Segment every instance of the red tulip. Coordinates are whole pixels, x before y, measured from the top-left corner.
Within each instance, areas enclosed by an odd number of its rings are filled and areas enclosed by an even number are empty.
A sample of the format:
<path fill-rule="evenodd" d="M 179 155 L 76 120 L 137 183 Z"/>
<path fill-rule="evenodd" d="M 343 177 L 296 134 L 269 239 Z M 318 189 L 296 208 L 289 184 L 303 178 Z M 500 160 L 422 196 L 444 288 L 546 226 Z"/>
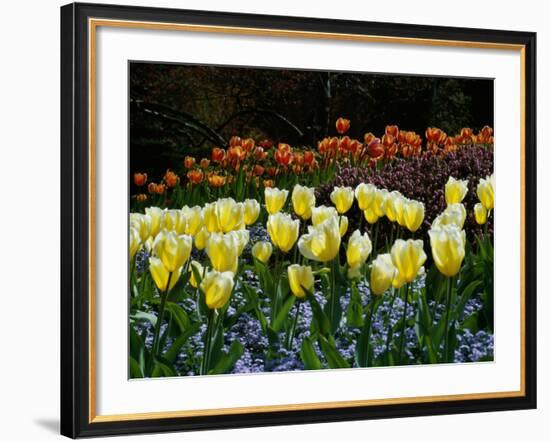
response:
<path fill-rule="evenodd" d="M 134 173 L 134 184 L 137 186 L 142 186 L 146 183 L 147 179 L 147 173 Z"/>
<path fill-rule="evenodd" d="M 336 129 L 339 134 L 344 134 L 349 130 L 350 126 L 350 120 L 341 117 L 337 119 L 336 124 Z"/>

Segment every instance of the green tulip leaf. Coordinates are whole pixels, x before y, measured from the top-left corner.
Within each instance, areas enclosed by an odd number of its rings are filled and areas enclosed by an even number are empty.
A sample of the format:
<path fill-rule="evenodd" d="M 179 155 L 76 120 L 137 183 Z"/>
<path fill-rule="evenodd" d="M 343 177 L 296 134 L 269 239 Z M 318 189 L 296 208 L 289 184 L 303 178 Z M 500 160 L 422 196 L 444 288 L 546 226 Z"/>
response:
<path fill-rule="evenodd" d="M 317 370 L 322 368 L 321 362 L 315 351 L 314 347 L 309 337 L 303 339 L 300 352 L 300 356 L 306 370 Z"/>
<path fill-rule="evenodd" d="M 319 343 L 322 351 L 325 357 L 330 368 L 350 368 L 349 364 L 341 355 L 336 348 L 335 344 L 323 336 L 319 336 Z"/>
<path fill-rule="evenodd" d="M 240 358 L 244 352 L 244 348 L 241 343 L 237 341 L 233 341 L 229 349 L 228 353 L 223 353 L 214 368 L 209 371 L 209 374 L 222 374 L 230 372 L 235 364 Z"/>
<path fill-rule="evenodd" d="M 281 308 L 278 312 L 277 315 L 271 324 L 271 328 L 276 332 L 280 332 L 288 317 L 291 309 L 296 301 L 296 297 L 291 294 L 283 304 Z"/>

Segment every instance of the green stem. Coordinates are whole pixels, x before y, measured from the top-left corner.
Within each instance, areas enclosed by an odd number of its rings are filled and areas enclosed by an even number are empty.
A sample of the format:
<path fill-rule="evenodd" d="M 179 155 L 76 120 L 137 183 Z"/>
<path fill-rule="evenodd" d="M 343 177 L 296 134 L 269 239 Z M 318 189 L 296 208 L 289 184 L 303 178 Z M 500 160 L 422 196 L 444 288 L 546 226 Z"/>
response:
<path fill-rule="evenodd" d="M 161 297 L 161 301 L 158 315 L 154 333 L 152 348 L 149 363 L 149 369 L 152 370 L 153 366 L 154 357 L 158 356 L 159 350 L 159 341 L 160 331 L 164 315 L 165 308 L 167 297 L 169 290 L 172 274 L 170 271 L 167 283 L 166 290 L 162 292 Z"/>
<path fill-rule="evenodd" d="M 331 301 L 330 320 L 331 326 L 334 326 L 335 317 L 336 303 L 337 302 L 336 295 L 336 272 L 339 265 L 337 256 L 333 261 L 332 265 L 331 278 Z"/>
<path fill-rule="evenodd" d="M 368 317 L 368 327 L 366 337 L 366 343 L 365 347 L 366 347 L 365 351 L 367 363 L 366 366 L 369 366 L 369 362 L 370 362 L 369 356 L 370 338 L 372 330 L 372 319 L 375 312 L 376 311 L 379 304 L 377 299 L 373 298 L 370 303 L 370 309 Z"/>
<path fill-rule="evenodd" d="M 453 278 L 449 276 L 447 287 L 448 285 L 446 301 L 445 325 L 444 344 L 444 362 L 449 362 L 449 356 L 448 352 L 449 350 L 448 346 L 449 322 L 449 317 L 451 306 L 451 296 L 452 292 Z"/>
<path fill-rule="evenodd" d="M 386 366 L 390 364 L 389 358 L 390 354 L 390 345 L 393 338 L 393 328 L 391 324 L 391 311 L 393 310 L 393 306 L 396 298 L 395 288 L 392 287 L 392 298 L 389 311 L 388 322 L 388 328 L 386 342 Z"/>
<path fill-rule="evenodd" d="M 210 361 L 210 351 L 212 336 L 214 328 L 215 318 L 215 311 L 210 311 L 208 315 L 207 322 L 207 328 L 205 337 L 203 357 L 201 367 L 200 374 L 203 375 L 209 374 L 208 373 Z"/>
<path fill-rule="evenodd" d="M 300 313 L 301 301 L 298 300 L 297 308 L 293 323 L 290 330 L 287 338 L 286 347 L 289 350 L 291 350 L 292 344 L 296 329 Z"/>
<path fill-rule="evenodd" d="M 377 250 L 378 234 L 379 228 L 379 224 L 377 221 L 374 227 L 374 234 L 373 247 L 371 255 L 371 262 Z"/>
<path fill-rule="evenodd" d="M 405 287 L 405 302 L 404 306 L 403 317 L 400 340 L 399 356 L 398 359 L 401 365 L 402 362 L 404 346 L 406 339 L 405 340 L 406 322 L 406 318 L 408 303 L 408 298 L 410 286 L 410 283 L 407 283 Z"/>

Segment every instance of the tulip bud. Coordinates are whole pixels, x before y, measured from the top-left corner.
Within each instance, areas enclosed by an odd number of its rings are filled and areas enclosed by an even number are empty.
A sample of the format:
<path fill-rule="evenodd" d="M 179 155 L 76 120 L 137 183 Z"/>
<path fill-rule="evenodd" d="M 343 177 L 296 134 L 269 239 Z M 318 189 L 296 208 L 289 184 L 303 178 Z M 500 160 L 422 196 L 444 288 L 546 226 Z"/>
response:
<path fill-rule="evenodd" d="M 278 213 L 273 215 L 269 215 L 267 223 L 267 230 L 273 244 L 285 253 L 291 250 L 298 238 L 300 220 L 293 220 L 288 214 Z"/>
<path fill-rule="evenodd" d="M 192 207 L 184 206 L 181 211 L 186 221 L 185 230 L 185 234 L 192 236 L 195 236 L 202 227 L 203 225 L 202 210 L 200 206 L 196 206 Z"/>
<path fill-rule="evenodd" d="M 461 203 L 468 191 L 468 180 L 457 180 L 450 176 L 445 186 L 445 198 L 447 205 L 452 204 Z"/>
<path fill-rule="evenodd" d="M 245 225 L 253 225 L 257 220 L 259 216 L 260 212 L 260 206 L 257 200 L 253 199 L 246 199 L 243 204 L 244 206 L 244 221 Z"/>
<path fill-rule="evenodd" d="M 445 276 L 452 277 L 458 273 L 465 255 L 465 232 L 455 225 L 450 224 L 435 228 L 433 228 L 429 231 L 430 241 L 432 252 L 432 256 L 439 271 Z"/>
<path fill-rule="evenodd" d="M 342 214 L 347 212 L 351 207 L 353 203 L 354 199 L 354 193 L 352 187 L 335 187 L 330 195 L 331 200 L 335 206 L 338 213 Z"/>
<path fill-rule="evenodd" d="M 195 273 L 197 273 L 202 276 L 205 272 L 205 268 L 198 261 L 192 260 L 189 266 L 189 282 L 192 287 L 197 288 L 198 288 L 198 282 L 196 278 L 195 277 Z"/>
<path fill-rule="evenodd" d="M 145 215 L 138 213 L 132 213 L 130 216 L 130 226 L 136 229 L 139 235 L 140 239 L 143 244 L 151 234 L 151 225 L 152 221 L 150 216 L 146 214 Z"/>
<path fill-rule="evenodd" d="M 129 245 L 130 259 L 132 259 L 135 255 L 141 246 L 140 237 L 139 238 L 139 233 L 136 228 L 131 227 L 130 230 L 129 241 Z"/>
<path fill-rule="evenodd" d="M 379 218 L 374 208 L 370 207 L 363 212 L 366 219 L 369 224 L 373 224 L 377 222 Z"/>
<path fill-rule="evenodd" d="M 266 265 L 270 258 L 271 257 L 273 248 L 271 243 L 266 241 L 261 241 L 254 244 L 252 248 L 252 254 L 254 258 Z"/>
<path fill-rule="evenodd" d="M 452 204 L 448 205 L 444 212 L 437 216 L 432 223 L 432 228 L 439 227 L 444 225 L 453 224 L 457 226 L 461 229 L 464 225 L 466 217 L 466 210 L 463 204 L 460 203 L 456 204 Z"/>
<path fill-rule="evenodd" d="M 405 202 L 403 209 L 403 215 L 404 223 L 408 230 L 412 232 L 416 232 L 420 227 L 424 219 L 424 204 L 420 202 L 412 200 L 409 200 Z"/>
<path fill-rule="evenodd" d="M 209 232 L 227 232 L 240 229 L 244 227 L 244 207 L 242 203 L 236 203 L 233 198 L 222 198 L 213 203 L 209 203 L 204 206 L 202 213 L 204 224 Z"/>
<path fill-rule="evenodd" d="M 285 204 L 286 200 L 288 196 L 288 190 L 280 190 L 276 188 L 266 187 L 265 190 L 265 200 L 266 208 L 269 214 L 272 215 L 278 212 L 282 209 Z"/>
<path fill-rule="evenodd" d="M 212 267 L 216 270 L 220 272 L 230 271 L 234 273 L 237 273 L 239 251 L 240 245 L 236 236 L 230 234 L 212 233 L 208 239 L 206 245 L 206 252 L 211 262 Z"/>
<path fill-rule="evenodd" d="M 377 187 L 371 184 L 360 183 L 355 190 L 355 196 L 358 202 L 359 208 L 364 211 L 370 207 L 373 202 L 375 198 Z"/>
<path fill-rule="evenodd" d="M 168 271 L 174 272 L 184 264 L 189 258 L 192 247 L 192 238 L 187 235 L 179 235 L 172 231 L 161 231 L 155 238 L 153 245 L 153 252 L 162 262 Z"/>
<path fill-rule="evenodd" d="M 315 226 L 309 226 L 308 233 L 302 236 L 298 242 L 298 246 L 301 254 L 305 257 L 312 260 L 323 262 L 328 262 L 338 256 L 341 240 L 339 222 L 338 217 L 334 216 Z"/>
<path fill-rule="evenodd" d="M 134 184 L 137 186 L 143 186 L 147 181 L 147 173 L 134 173 Z"/>
<path fill-rule="evenodd" d="M 486 177 L 486 179 L 481 178 L 477 187 L 477 195 L 480 201 L 488 211 L 494 208 L 494 179 L 492 175 L 490 177 Z"/>
<path fill-rule="evenodd" d="M 377 216 L 380 217 L 384 216 L 387 209 L 385 208 L 389 194 L 389 191 L 385 189 L 379 189 L 376 193 L 372 206 Z"/>
<path fill-rule="evenodd" d="M 237 246 L 237 252 L 238 256 L 240 256 L 244 250 L 244 249 L 248 243 L 249 239 L 249 231 L 245 229 L 241 229 L 239 230 L 235 230 L 228 233 L 226 234 L 228 235 L 232 235 L 235 239 Z"/>
<path fill-rule="evenodd" d="M 487 218 L 488 212 L 484 205 L 481 203 L 476 203 L 474 207 L 474 213 L 475 219 L 477 224 L 482 225 L 486 223 L 487 222 Z"/>
<path fill-rule="evenodd" d="M 350 126 L 350 120 L 341 117 L 337 119 L 336 124 L 336 129 L 339 134 L 343 134 L 347 132 L 349 130 Z"/>
<path fill-rule="evenodd" d="M 164 229 L 168 231 L 172 231 L 180 235 L 185 233 L 187 223 L 187 219 L 181 210 L 172 209 L 170 210 L 165 210 L 163 218 L 163 225 Z"/>
<path fill-rule="evenodd" d="M 182 267 L 177 268 L 174 272 L 170 272 L 163 263 L 162 260 L 156 257 L 149 257 L 149 269 L 154 282 L 160 291 L 164 292 L 173 288 L 177 282 L 180 276 Z M 167 284 L 170 279 L 170 285 Z"/>
<path fill-rule="evenodd" d="M 312 209 L 315 205 L 315 199 L 314 188 L 310 188 L 299 185 L 295 185 L 291 196 L 294 212 L 301 218 L 305 220 L 311 218 Z"/>
<path fill-rule="evenodd" d="M 145 209 L 145 214 L 149 216 L 151 221 L 150 224 L 150 235 L 154 237 L 158 234 L 161 229 L 163 225 L 165 212 L 158 207 L 149 207 Z"/>
<path fill-rule="evenodd" d="M 207 241 L 210 236 L 210 232 L 208 231 L 206 227 L 203 226 L 197 233 L 194 237 L 194 244 L 196 249 L 198 250 L 202 250 L 206 247 Z"/>
<path fill-rule="evenodd" d="M 234 273 L 227 271 L 221 272 L 213 270 L 207 273 L 200 284 L 201 289 L 205 295 L 205 300 L 208 308 L 213 309 L 223 308 L 229 300 L 234 286 Z"/>
<path fill-rule="evenodd" d="M 292 292 L 296 297 L 301 298 L 306 297 L 306 293 L 305 289 L 311 292 L 314 284 L 314 278 L 311 266 L 302 266 L 297 264 L 293 264 L 288 267 L 288 278 L 290 287 Z"/>
<path fill-rule="evenodd" d="M 372 250 L 372 245 L 367 233 L 361 234 L 359 230 L 355 230 L 348 240 L 348 245 L 346 253 L 347 261 L 349 268 L 359 267 L 363 265 L 368 257 Z"/>
<path fill-rule="evenodd" d="M 343 237 L 346 233 L 348 228 L 349 222 L 347 217 L 345 216 L 340 216 L 339 219 L 339 228 L 340 236 Z"/>
<path fill-rule="evenodd" d="M 395 222 L 400 220 L 403 216 L 403 207 L 405 203 L 405 199 L 401 193 L 397 191 L 391 191 L 386 200 L 385 209 L 385 213 L 387 217 L 391 222 Z"/>
<path fill-rule="evenodd" d="M 190 169 L 193 167 L 196 161 L 195 157 L 187 156 L 184 158 L 184 164 L 185 168 Z"/>
<path fill-rule="evenodd" d="M 333 207 L 328 207 L 323 205 L 321 206 L 312 208 L 312 212 L 311 221 L 314 226 L 319 224 L 329 218 L 334 216 L 338 216 L 337 210 Z"/>
<path fill-rule="evenodd" d="M 370 277 L 370 290 L 373 295 L 381 295 L 388 290 L 392 283 L 396 270 L 393 264 L 390 254 L 386 253 L 387 254 L 381 254 L 376 257 L 372 263 L 372 267 Z"/>
<path fill-rule="evenodd" d="M 399 273 L 400 277 L 406 282 L 412 282 L 416 277 L 420 269 L 426 260 L 427 257 L 423 249 L 423 241 L 410 239 L 406 241 L 398 238 L 394 243 L 391 249 L 391 255 L 393 264 Z"/>

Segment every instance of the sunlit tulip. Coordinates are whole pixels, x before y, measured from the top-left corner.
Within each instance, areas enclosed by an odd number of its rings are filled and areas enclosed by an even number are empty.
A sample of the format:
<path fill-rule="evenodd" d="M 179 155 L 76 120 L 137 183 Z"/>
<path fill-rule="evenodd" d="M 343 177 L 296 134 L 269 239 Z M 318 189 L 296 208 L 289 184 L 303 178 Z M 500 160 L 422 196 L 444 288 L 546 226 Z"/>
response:
<path fill-rule="evenodd" d="M 184 164 L 185 168 L 190 169 L 195 165 L 196 160 L 194 157 L 190 156 L 186 156 L 184 159 Z"/>
<path fill-rule="evenodd" d="M 396 191 L 391 191 L 388 195 L 385 202 L 385 213 L 388 219 L 392 222 L 402 220 L 404 207 L 405 203 L 405 198 L 400 192 Z"/>
<path fill-rule="evenodd" d="M 236 236 L 230 234 L 212 233 L 207 241 L 205 250 L 211 262 L 212 267 L 219 272 L 229 271 L 236 273 L 238 265 L 238 258 L 240 245 Z"/>
<path fill-rule="evenodd" d="M 445 198 L 447 205 L 452 204 L 461 203 L 468 191 L 468 180 L 457 180 L 450 176 L 445 186 Z"/>
<path fill-rule="evenodd" d="M 165 193 L 166 189 L 166 185 L 161 183 L 160 184 L 156 184 L 154 189 L 154 193 L 161 195 Z M 151 184 L 153 184 L 152 182 Z"/>
<path fill-rule="evenodd" d="M 378 189 L 375 195 L 374 200 L 371 207 L 373 208 L 377 216 L 381 217 L 385 215 L 385 208 L 387 199 L 389 195 L 389 191 L 385 189 Z"/>
<path fill-rule="evenodd" d="M 132 259 L 135 255 L 141 246 L 141 243 L 139 233 L 135 228 L 131 227 L 130 230 L 129 241 L 129 245 L 130 259 Z"/>
<path fill-rule="evenodd" d="M 402 279 L 406 282 L 412 282 L 416 277 L 420 269 L 423 265 L 427 258 L 427 257 L 423 249 L 423 241 L 410 239 L 406 241 L 401 239 L 397 239 L 391 249 L 391 253 L 392 261 Z"/>
<path fill-rule="evenodd" d="M 331 206 L 325 206 L 323 205 L 318 207 L 312 208 L 312 212 L 311 221 L 314 226 L 320 224 L 325 220 L 329 218 L 335 216 L 339 216 L 335 208 Z"/>
<path fill-rule="evenodd" d="M 189 282 L 192 287 L 197 288 L 198 288 L 198 282 L 196 278 L 195 277 L 195 273 L 197 273 L 202 276 L 205 272 L 205 269 L 200 262 L 194 260 L 190 262 L 189 269 Z"/>
<path fill-rule="evenodd" d="M 169 272 L 173 272 L 183 265 L 189 258 L 192 247 L 192 238 L 187 235 L 179 235 L 174 232 L 161 231 L 155 238 L 153 244 L 153 249 L 154 255 L 161 259 L 162 262 Z"/>
<path fill-rule="evenodd" d="M 369 208 L 373 202 L 375 198 L 377 188 L 372 184 L 360 183 L 355 190 L 355 196 L 358 202 L 360 210 L 365 210 Z"/>
<path fill-rule="evenodd" d="M 481 203 L 476 203 L 474 207 L 474 214 L 475 220 L 477 224 L 482 225 L 486 223 L 487 221 L 487 216 L 488 212 L 484 205 Z"/>
<path fill-rule="evenodd" d="M 197 169 L 195 169 L 187 172 L 187 177 L 190 183 L 194 184 L 198 184 L 202 182 L 204 175 L 202 171 Z"/>
<path fill-rule="evenodd" d="M 393 264 L 390 253 L 378 255 L 373 261 L 370 276 L 370 291 L 375 295 L 381 295 L 389 289 L 392 283 L 396 270 Z"/>
<path fill-rule="evenodd" d="M 342 214 L 346 213 L 351 207 L 353 203 L 354 199 L 354 193 L 352 187 L 335 187 L 331 193 L 330 198 L 339 213 Z"/>
<path fill-rule="evenodd" d="M 261 241 L 254 244 L 252 248 L 252 254 L 254 258 L 265 264 L 269 261 L 270 257 L 271 257 L 273 248 L 271 243 L 266 241 Z"/>
<path fill-rule="evenodd" d="M 162 228 L 164 220 L 164 216 L 165 212 L 158 207 L 149 207 L 145 209 L 145 214 L 149 216 L 151 221 L 150 222 L 150 235 L 154 237 L 157 235 Z"/>
<path fill-rule="evenodd" d="M 430 241 L 433 259 L 439 271 L 445 276 L 452 277 L 458 273 L 465 255 L 465 232 L 455 225 L 451 224 L 436 228 L 432 228 L 429 232 Z"/>
<path fill-rule="evenodd" d="M 134 184 L 137 186 L 144 186 L 147 180 L 147 173 L 134 173 Z"/>
<path fill-rule="evenodd" d="M 339 219 L 339 228 L 340 236 L 342 237 L 346 234 L 349 224 L 348 218 L 345 216 L 340 216 Z"/>
<path fill-rule="evenodd" d="M 226 182 L 226 177 L 221 175 L 213 174 L 211 175 L 208 175 L 208 183 L 213 187 L 218 188 L 224 186 Z"/>
<path fill-rule="evenodd" d="M 246 199 L 243 204 L 244 208 L 244 222 L 246 226 L 254 224 L 257 220 L 259 216 L 260 212 L 260 205 L 257 200 L 253 199 Z"/>
<path fill-rule="evenodd" d="M 299 232 L 299 220 L 293 220 L 290 215 L 279 212 L 269 216 L 266 227 L 269 235 L 273 244 L 285 253 L 291 250 L 298 238 Z"/>
<path fill-rule="evenodd" d="M 169 290 L 173 288 L 177 282 L 179 278 L 181 273 L 182 267 L 177 268 L 174 272 L 170 272 L 163 263 L 162 260 L 156 257 L 149 257 L 149 269 L 154 282 L 160 291 L 163 292 L 167 290 L 168 282 L 169 280 L 170 282 L 168 289 Z"/>
<path fill-rule="evenodd" d="M 401 275 L 397 269 L 396 268 L 394 276 L 392 280 L 391 284 L 395 289 L 399 289 L 404 286 L 407 282 Z"/>
<path fill-rule="evenodd" d="M 369 224 L 373 224 L 377 222 L 379 218 L 374 208 L 373 207 L 369 207 L 364 212 L 363 211 L 365 218 Z"/>
<path fill-rule="evenodd" d="M 249 231 L 245 229 L 242 229 L 238 230 L 234 230 L 228 233 L 227 234 L 227 235 L 231 235 L 235 238 L 237 245 L 237 252 L 239 256 L 241 255 L 249 241 L 250 236 L 249 235 Z"/>
<path fill-rule="evenodd" d="M 299 217 L 305 220 L 311 218 L 312 213 L 312 209 L 315 205 L 315 199 L 314 188 L 305 187 L 298 184 L 294 186 L 291 197 L 292 202 L 294 211 Z"/>
<path fill-rule="evenodd" d="M 194 245 L 197 250 L 203 250 L 206 246 L 207 241 L 210 236 L 210 232 L 208 230 L 204 225 L 196 234 L 193 239 L 194 239 Z"/>
<path fill-rule="evenodd" d="M 416 232 L 420 227 L 424 219 L 424 204 L 420 202 L 412 200 L 407 200 L 403 207 L 403 217 L 404 223 L 408 230 L 412 232 Z"/>
<path fill-rule="evenodd" d="M 488 211 L 494 208 L 494 180 L 493 176 L 486 178 L 485 179 L 481 178 L 477 187 L 477 195 L 480 201 Z"/>
<path fill-rule="evenodd" d="M 290 288 L 292 292 L 296 297 L 301 298 L 306 296 L 306 290 L 311 292 L 314 284 L 314 278 L 311 266 L 302 266 L 297 264 L 293 264 L 288 267 L 288 279 Z"/>
<path fill-rule="evenodd" d="M 336 129 L 339 134 L 343 134 L 347 132 L 349 130 L 350 126 L 350 121 L 351 120 L 340 117 L 341 118 L 338 118 L 335 125 Z"/>
<path fill-rule="evenodd" d="M 211 161 L 214 162 L 218 163 L 223 161 L 225 157 L 225 150 L 217 147 L 212 148 L 211 157 Z"/>
<path fill-rule="evenodd" d="M 304 163 L 311 166 L 313 163 L 315 159 L 313 151 L 309 151 L 309 150 L 304 152 Z"/>
<path fill-rule="evenodd" d="M 364 264 L 372 250 L 372 246 L 371 242 L 367 233 L 361 234 L 359 230 L 355 230 L 348 240 L 348 244 L 346 252 L 347 263 L 350 268 L 360 267 Z"/>
<path fill-rule="evenodd" d="M 338 255 L 341 241 L 341 238 L 338 217 L 334 216 L 315 226 L 309 226 L 308 233 L 302 236 L 298 243 L 299 250 L 303 256 L 309 259 L 322 262 L 327 262 L 332 260 Z"/>
<path fill-rule="evenodd" d="M 130 216 L 130 226 L 136 229 L 139 235 L 140 239 L 143 244 L 151 234 L 151 225 L 152 221 L 150 216 L 146 214 L 145 215 L 137 213 L 132 213 Z"/>
<path fill-rule="evenodd" d="M 274 153 L 274 160 L 279 164 L 283 166 L 287 166 L 292 163 L 293 159 L 293 155 L 292 150 L 288 144 L 280 143 L 278 147 Z"/>
<path fill-rule="evenodd" d="M 267 187 L 265 190 L 265 200 L 266 208 L 269 214 L 274 214 L 280 211 L 284 206 L 289 193 L 288 190 L 280 190 L 276 188 Z"/>
<path fill-rule="evenodd" d="M 460 203 L 448 205 L 444 212 L 437 216 L 432 223 L 432 228 L 439 227 L 443 225 L 454 224 L 460 228 L 463 228 L 466 217 L 466 210 L 463 204 Z"/>
<path fill-rule="evenodd" d="M 213 309 L 223 308 L 229 300 L 234 286 L 234 273 L 227 271 L 222 272 L 214 270 L 207 273 L 202 280 L 200 286 L 201 289 L 205 295 L 205 300 L 208 308 Z"/>
<path fill-rule="evenodd" d="M 242 203 L 238 203 L 232 198 L 223 198 L 211 203 L 205 205 L 202 211 L 202 216 L 204 224 L 209 232 L 223 232 L 225 233 L 234 230 L 240 229 L 244 227 L 244 207 Z"/>
<path fill-rule="evenodd" d="M 187 223 L 187 219 L 181 210 L 172 209 L 164 211 L 163 224 L 164 229 L 168 231 L 172 231 L 180 235 L 185 233 Z"/>
<path fill-rule="evenodd" d="M 192 236 L 196 235 L 203 225 L 202 210 L 200 206 L 194 206 L 192 207 L 184 206 L 181 211 L 186 220 L 185 230 L 185 234 Z"/>
<path fill-rule="evenodd" d="M 168 169 L 163 177 L 164 181 L 168 187 L 172 188 L 176 186 L 179 182 L 179 176 L 172 171 Z"/>

